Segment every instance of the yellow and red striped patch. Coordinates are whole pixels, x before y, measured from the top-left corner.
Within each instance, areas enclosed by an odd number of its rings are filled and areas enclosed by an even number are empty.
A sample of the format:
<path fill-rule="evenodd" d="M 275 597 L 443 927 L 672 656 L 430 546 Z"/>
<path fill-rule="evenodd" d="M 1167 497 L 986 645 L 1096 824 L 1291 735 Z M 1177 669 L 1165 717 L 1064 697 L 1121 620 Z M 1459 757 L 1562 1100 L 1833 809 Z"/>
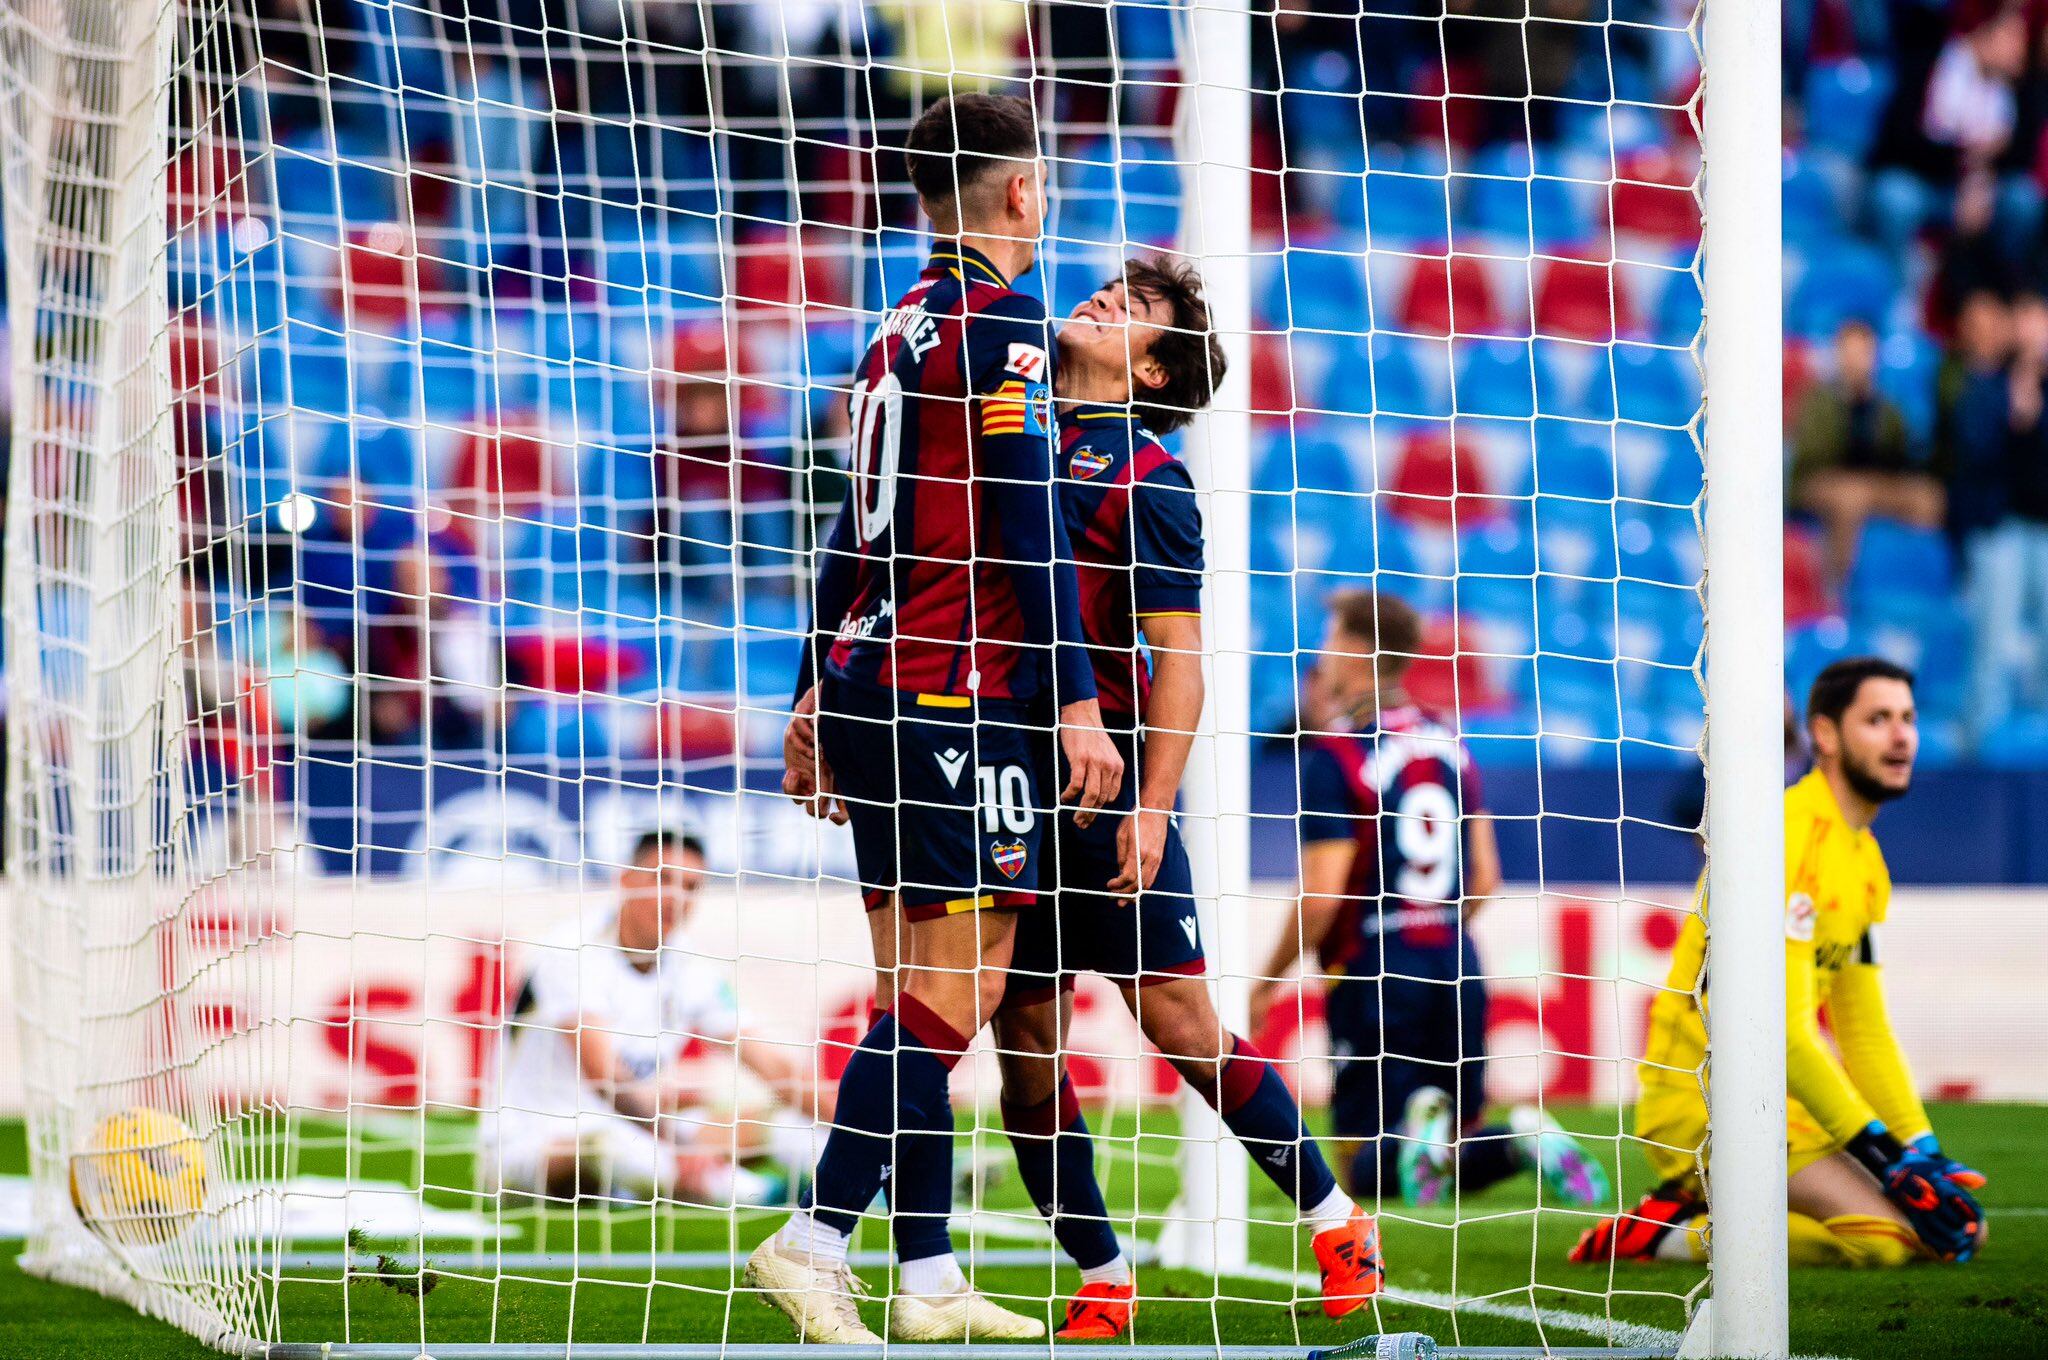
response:
<path fill-rule="evenodd" d="M 1027 385 L 1022 381 L 1010 380 L 1004 382 L 983 400 L 981 430 L 984 436 L 1023 434 L 1026 422 L 1026 403 Z"/>

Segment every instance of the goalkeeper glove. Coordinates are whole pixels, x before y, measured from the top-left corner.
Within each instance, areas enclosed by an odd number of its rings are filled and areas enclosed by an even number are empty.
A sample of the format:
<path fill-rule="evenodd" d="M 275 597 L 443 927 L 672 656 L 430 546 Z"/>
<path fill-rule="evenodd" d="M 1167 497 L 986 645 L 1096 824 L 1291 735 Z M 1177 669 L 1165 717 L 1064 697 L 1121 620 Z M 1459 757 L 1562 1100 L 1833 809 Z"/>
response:
<path fill-rule="evenodd" d="M 1882 1123 L 1874 1122 L 1850 1140 L 1846 1150 L 1873 1173 L 1889 1198 L 1903 1213 L 1923 1244 L 1942 1260 L 1960 1263 L 1973 1257 L 1983 1228 L 1983 1212 L 1971 1193 L 1943 1170 L 1942 1161 L 1917 1149 L 1909 1149 L 1892 1137 Z"/>
<path fill-rule="evenodd" d="M 1947 1156 L 1942 1150 L 1935 1135 L 1930 1132 L 1915 1139 L 1908 1145 L 1911 1149 L 1934 1160 L 1948 1177 L 1957 1184 L 1972 1191 L 1985 1185 L 1987 1178 L 1980 1172 Z"/>

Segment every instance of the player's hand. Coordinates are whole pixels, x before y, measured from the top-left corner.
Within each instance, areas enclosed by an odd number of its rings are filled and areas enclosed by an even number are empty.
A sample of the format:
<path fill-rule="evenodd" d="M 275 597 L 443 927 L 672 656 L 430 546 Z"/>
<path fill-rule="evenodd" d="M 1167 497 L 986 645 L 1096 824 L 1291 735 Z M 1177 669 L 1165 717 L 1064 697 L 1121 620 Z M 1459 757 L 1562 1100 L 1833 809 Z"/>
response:
<path fill-rule="evenodd" d="M 1146 809 L 1124 818 L 1118 830 L 1117 843 L 1119 872 L 1107 885 L 1110 892 L 1118 894 L 1117 906 L 1129 906 L 1137 893 L 1151 888 L 1159 872 L 1170 824 L 1170 814 L 1156 809 Z"/>
<path fill-rule="evenodd" d="M 813 686 L 796 705 L 784 734 L 783 749 L 785 768 L 782 784 L 783 793 L 799 804 L 812 816 L 843 825 L 848 819 L 846 807 L 836 796 L 836 781 L 818 751 L 815 719 L 817 692 Z"/>
<path fill-rule="evenodd" d="M 1945 1174 L 1958 1185 L 1973 1191 L 1984 1186 L 1988 1179 L 1980 1172 L 1947 1156 L 1942 1150 L 1935 1135 L 1929 1132 L 1912 1141 L 1909 1148 L 1934 1160 Z"/>
<path fill-rule="evenodd" d="M 1083 828 L 1093 822 L 1097 811 L 1115 798 L 1120 790 L 1124 774 L 1123 758 L 1103 726 L 1098 701 L 1091 699 L 1062 706 L 1059 715 L 1059 741 L 1069 767 L 1069 779 L 1061 795 L 1061 803 L 1076 803 L 1075 824 Z"/>
<path fill-rule="evenodd" d="M 1877 1122 L 1851 1140 L 1847 1150 L 1875 1174 L 1888 1198 L 1901 1210 L 1925 1247 L 1945 1261 L 1960 1263 L 1972 1259 L 1985 1227 L 1983 1211 L 1968 1189 L 1945 1173 L 1936 1158 L 1900 1144 Z"/>

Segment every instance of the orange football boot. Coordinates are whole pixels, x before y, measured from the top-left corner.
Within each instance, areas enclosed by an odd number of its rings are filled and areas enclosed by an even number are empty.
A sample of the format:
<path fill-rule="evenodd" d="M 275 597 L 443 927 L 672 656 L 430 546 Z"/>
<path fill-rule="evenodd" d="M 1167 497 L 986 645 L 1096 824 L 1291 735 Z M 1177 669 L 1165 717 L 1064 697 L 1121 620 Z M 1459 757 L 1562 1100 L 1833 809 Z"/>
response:
<path fill-rule="evenodd" d="M 1325 1313 L 1333 1319 L 1350 1315 L 1384 1287 L 1385 1268 L 1375 1219 L 1361 1210 L 1357 1210 L 1346 1225 L 1317 1234 L 1311 1244 L 1322 1275 L 1322 1302 Z"/>
<path fill-rule="evenodd" d="M 1118 1338 L 1126 1332 L 1137 1308 L 1135 1283 L 1092 1282 L 1084 1284 L 1079 1292 L 1069 1303 L 1063 1325 L 1056 1335 L 1059 1340 L 1097 1340 Z"/>
<path fill-rule="evenodd" d="M 1646 1195 L 1632 1211 L 1601 1221 L 1586 1229 L 1569 1252 L 1567 1260 L 1579 1264 L 1604 1264 L 1617 1260 L 1655 1261 L 1658 1246 L 1673 1229 L 1701 1215 L 1706 1208 L 1699 1195 L 1688 1187 L 1668 1182 Z"/>

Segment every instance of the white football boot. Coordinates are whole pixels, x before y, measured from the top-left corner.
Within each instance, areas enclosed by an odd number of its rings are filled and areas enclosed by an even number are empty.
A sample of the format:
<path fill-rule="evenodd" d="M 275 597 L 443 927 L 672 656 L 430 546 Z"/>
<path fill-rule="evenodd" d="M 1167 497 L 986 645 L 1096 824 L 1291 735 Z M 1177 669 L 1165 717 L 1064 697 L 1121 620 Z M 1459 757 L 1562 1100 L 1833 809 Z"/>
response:
<path fill-rule="evenodd" d="M 881 1344 L 883 1339 L 868 1329 L 858 1314 L 857 1300 L 868 1295 L 867 1287 L 844 1263 L 785 1247 L 779 1233 L 766 1239 L 748 1258 L 743 1281 L 764 1302 L 784 1313 L 795 1324 L 800 1342 Z"/>

